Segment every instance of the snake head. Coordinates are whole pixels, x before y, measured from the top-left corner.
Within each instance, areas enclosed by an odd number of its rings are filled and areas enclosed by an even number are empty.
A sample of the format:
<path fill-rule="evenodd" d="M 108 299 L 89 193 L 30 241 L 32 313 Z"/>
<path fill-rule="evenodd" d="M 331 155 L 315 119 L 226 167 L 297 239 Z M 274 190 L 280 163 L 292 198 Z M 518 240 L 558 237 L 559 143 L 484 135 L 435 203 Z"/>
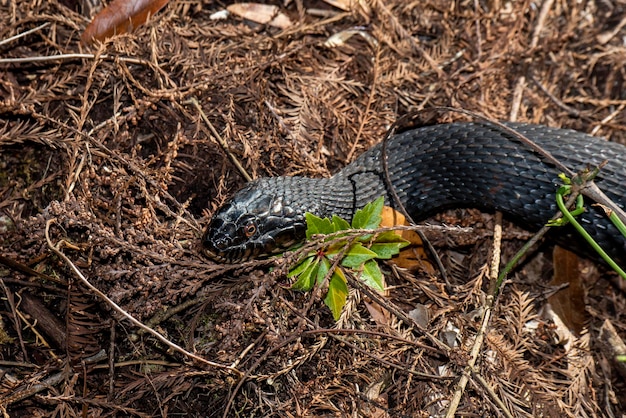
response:
<path fill-rule="evenodd" d="M 237 263 L 282 252 L 303 240 L 305 236 L 306 224 L 303 211 L 298 210 L 285 199 L 285 194 L 276 182 L 272 179 L 262 179 L 249 183 L 246 187 L 235 194 L 232 199 L 217 211 L 210 222 L 202 238 L 203 253 L 216 262 Z"/>

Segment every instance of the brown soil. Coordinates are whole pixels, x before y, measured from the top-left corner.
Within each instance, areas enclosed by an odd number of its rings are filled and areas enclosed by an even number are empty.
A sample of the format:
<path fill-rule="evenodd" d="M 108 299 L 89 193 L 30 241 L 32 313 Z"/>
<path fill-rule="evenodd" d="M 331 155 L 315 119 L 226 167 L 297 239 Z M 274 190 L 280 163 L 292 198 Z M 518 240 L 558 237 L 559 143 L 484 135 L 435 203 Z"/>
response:
<path fill-rule="evenodd" d="M 626 409 L 625 377 L 600 340 L 600 328 L 608 320 L 622 337 L 626 336 L 626 300 L 612 273 L 586 260 L 570 271 L 568 297 L 550 300 L 560 318 L 581 333 L 563 334 L 567 328 L 546 313 L 547 298 L 561 288 L 553 283 L 551 246 L 546 246 L 512 275 L 497 303 L 468 385 L 462 393 L 456 386 L 469 361 L 485 303 L 494 216 L 471 210 L 450 211 L 438 219 L 473 227 L 452 244 L 444 239 L 436 244 L 448 269 L 448 284 L 438 275 L 400 272 L 384 265 L 391 292 L 378 303 L 360 291 L 351 291 L 344 315 L 336 324 L 319 295 L 289 291 L 284 260 L 231 266 L 216 265 L 199 255 L 198 240 L 209 217 L 245 180 L 226 153 L 231 153 L 252 177 L 283 175 L 328 176 L 381 139 L 391 123 L 411 111 L 449 105 L 493 117 L 574 128 L 626 144 L 626 30 L 620 24 L 626 5 L 620 0 L 546 1 L 364 1 L 347 13 L 321 1 L 276 2 L 295 24 L 285 31 L 232 16 L 220 21 L 209 17 L 227 4 L 208 2 L 173 2 L 133 34 L 118 36 L 95 48 L 80 45 L 80 36 L 89 21 L 74 0 L 18 2 L 0 1 L 0 42 L 44 23 L 48 25 L 26 36 L 0 45 L 0 313 L 0 410 L 7 416 L 359 416 L 370 417 L 439 416 L 449 409 L 455 390 L 462 394 L 456 414 L 468 416 L 620 416 Z M 72 266 L 126 312 L 185 349 L 216 364 L 210 365 L 185 355 L 137 327 L 79 279 Z M 508 258 L 528 234 L 505 221 L 503 252 Z M 361 32 L 335 47 L 324 44 L 330 36 L 357 27 Z M 406 315 L 417 308 L 429 312 L 421 330 Z M 79 53 L 96 56 L 44 60 L 40 57 Z M 68 259 L 56 254 L 46 241 L 46 229 L 52 242 Z M 450 112 L 442 120 L 461 118 Z M 558 268 L 568 256 L 556 257 Z M 222 147 L 213 130 L 227 143 Z"/>

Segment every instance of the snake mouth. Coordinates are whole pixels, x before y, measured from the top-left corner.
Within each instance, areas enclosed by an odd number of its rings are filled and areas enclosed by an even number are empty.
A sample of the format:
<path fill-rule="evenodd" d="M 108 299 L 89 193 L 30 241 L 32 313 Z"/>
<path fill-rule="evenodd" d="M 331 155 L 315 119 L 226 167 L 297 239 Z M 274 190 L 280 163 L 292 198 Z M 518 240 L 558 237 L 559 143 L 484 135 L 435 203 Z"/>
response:
<path fill-rule="evenodd" d="M 243 244 L 231 245 L 224 245 L 222 249 L 213 243 L 205 242 L 201 252 L 206 256 L 216 262 L 220 263 L 233 264 L 247 262 L 255 259 L 266 258 L 277 253 L 283 251 L 277 251 L 271 240 L 269 242 L 265 241 L 249 241 Z"/>
<path fill-rule="evenodd" d="M 256 242 L 229 248 L 224 250 L 220 250 L 213 245 L 209 246 L 205 245 L 201 250 L 204 255 L 210 259 L 218 263 L 225 263 L 230 264 L 241 263 L 255 259 L 265 259 L 280 254 L 293 248 L 300 244 L 302 240 L 295 237 L 288 239 L 284 239 L 278 243 L 272 239 L 265 240 L 264 242 Z"/>
<path fill-rule="evenodd" d="M 218 263 L 222 263 L 233 264 L 245 262 L 258 257 L 258 255 L 250 248 L 240 248 L 230 249 L 226 251 L 215 250 L 205 247 L 201 250 L 203 254 L 212 260 Z"/>
<path fill-rule="evenodd" d="M 223 252 L 218 252 L 205 248 L 204 247 L 201 251 L 205 256 L 214 261 L 219 263 L 230 262 Z"/>

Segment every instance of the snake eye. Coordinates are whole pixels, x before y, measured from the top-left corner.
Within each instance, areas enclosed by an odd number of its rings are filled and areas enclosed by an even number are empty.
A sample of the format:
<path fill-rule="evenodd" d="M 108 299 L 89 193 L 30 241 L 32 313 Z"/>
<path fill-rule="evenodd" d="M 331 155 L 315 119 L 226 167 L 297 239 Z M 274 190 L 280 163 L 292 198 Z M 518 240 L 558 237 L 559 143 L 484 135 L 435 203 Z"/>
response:
<path fill-rule="evenodd" d="M 251 221 L 243 227 L 243 231 L 246 237 L 249 238 L 253 236 L 256 233 L 257 229 L 256 224 L 252 221 Z"/>

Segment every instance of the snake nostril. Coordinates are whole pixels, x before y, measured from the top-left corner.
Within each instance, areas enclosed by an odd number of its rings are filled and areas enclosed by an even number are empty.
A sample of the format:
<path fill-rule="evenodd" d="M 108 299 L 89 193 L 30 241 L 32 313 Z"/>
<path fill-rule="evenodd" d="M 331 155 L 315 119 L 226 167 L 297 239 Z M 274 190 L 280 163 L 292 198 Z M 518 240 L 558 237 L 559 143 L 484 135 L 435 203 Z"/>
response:
<path fill-rule="evenodd" d="M 216 239 L 214 243 L 215 247 L 220 250 L 224 250 L 229 247 L 230 240 L 229 240 L 225 238 L 219 238 L 221 239 Z"/>

